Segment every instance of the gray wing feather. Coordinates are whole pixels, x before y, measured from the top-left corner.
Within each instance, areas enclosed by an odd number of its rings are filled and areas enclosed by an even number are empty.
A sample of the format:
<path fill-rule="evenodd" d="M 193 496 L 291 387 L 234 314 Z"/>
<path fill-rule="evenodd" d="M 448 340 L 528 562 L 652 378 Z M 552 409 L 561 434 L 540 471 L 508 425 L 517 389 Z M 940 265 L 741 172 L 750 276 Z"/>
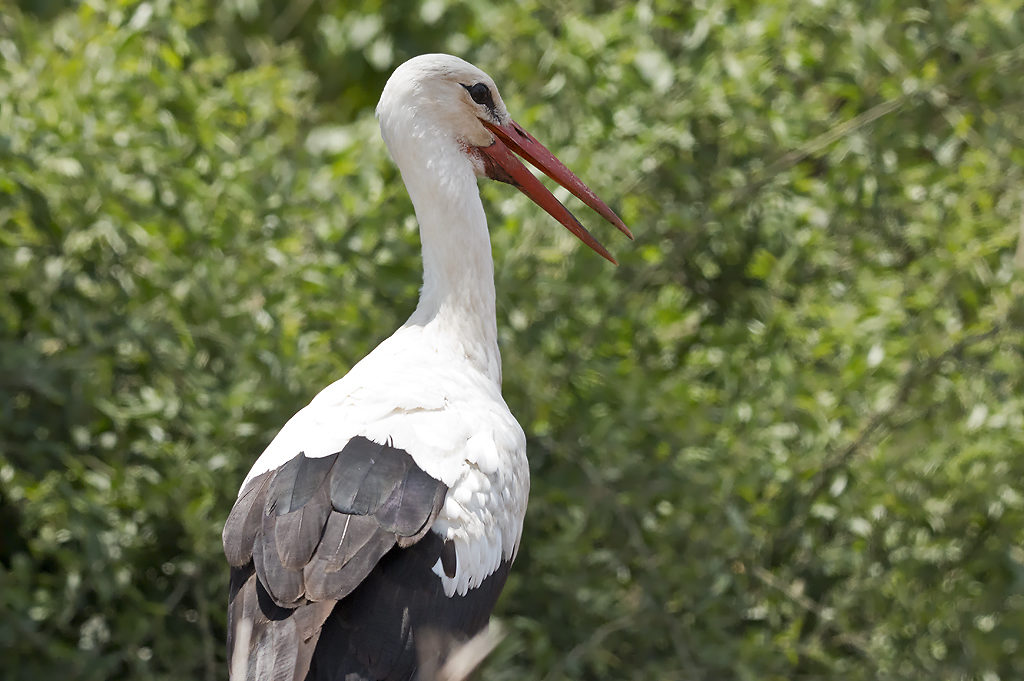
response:
<path fill-rule="evenodd" d="M 266 497 L 266 492 L 272 473 L 267 472 L 250 481 L 240 495 L 231 511 L 223 529 L 222 536 L 225 553 L 230 565 L 236 567 L 243 566 L 252 559 L 253 547 L 262 522 L 263 511 Z"/>
<path fill-rule="evenodd" d="M 331 513 L 329 494 L 324 485 L 311 495 L 305 504 L 277 518 L 274 524 L 275 539 L 281 564 L 286 568 L 292 570 L 302 570 L 309 561 L 320 542 L 327 522 Z"/>
<path fill-rule="evenodd" d="M 225 554 L 233 567 L 229 628 L 245 620 L 253 624 L 247 678 L 294 680 L 304 678 L 322 626 L 335 604 L 357 588 L 396 544 L 403 548 L 413 545 L 426 534 L 441 509 L 448 487 L 420 470 L 407 452 L 357 436 L 336 454 L 311 459 L 300 453 L 277 469 L 255 477 L 240 494 L 222 531 Z M 232 630 L 229 634 L 229 657 L 235 643 Z"/>

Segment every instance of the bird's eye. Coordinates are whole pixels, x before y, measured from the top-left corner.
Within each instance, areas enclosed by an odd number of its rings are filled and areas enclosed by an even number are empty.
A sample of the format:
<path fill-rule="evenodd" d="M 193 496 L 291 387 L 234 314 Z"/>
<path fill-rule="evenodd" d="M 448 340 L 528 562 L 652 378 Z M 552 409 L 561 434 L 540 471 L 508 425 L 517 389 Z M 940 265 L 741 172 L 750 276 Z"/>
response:
<path fill-rule="evenodd" d="M 470 86 L 464 85 L 474 102 L 485 105 L 489 108 L 493 108 L 494 106 L 490 90 L 484 83 L 477 83 Z"/>

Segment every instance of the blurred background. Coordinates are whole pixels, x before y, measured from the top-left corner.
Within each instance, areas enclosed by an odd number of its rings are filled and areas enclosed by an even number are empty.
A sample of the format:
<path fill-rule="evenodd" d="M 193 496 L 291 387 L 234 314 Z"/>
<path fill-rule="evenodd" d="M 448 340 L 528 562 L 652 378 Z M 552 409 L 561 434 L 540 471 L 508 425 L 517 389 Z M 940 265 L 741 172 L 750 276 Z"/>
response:
<path fill-rule="evenodd" d="M 0 679 L 223 679 L 227 570 L 220 546 L 220 529 L 246 471 L 285 419 L 401 324 L 415 305 L 420 276 L 418 233 L 407 195 L 379 137 L 372 109 L 392 68 L 419 52 L 460 54 L 493 75 L 513 115 L 613 205 L 638 236 L 629 244 L 575 199 L 566 202 L 623 263 L 613 269 L 507 185 L 482 184 L 494 245 L 506 399 L 528 433 L 533 489 L 522 549 L 497 611 L 509 634 L 478 674 L 484 680 L 1021 679 L 1024 675 L 1024 7 L 1020 0 L 925 2 L 894 0 L 492 3 L 283 0 L 8 0 L 0 15 Z"/>

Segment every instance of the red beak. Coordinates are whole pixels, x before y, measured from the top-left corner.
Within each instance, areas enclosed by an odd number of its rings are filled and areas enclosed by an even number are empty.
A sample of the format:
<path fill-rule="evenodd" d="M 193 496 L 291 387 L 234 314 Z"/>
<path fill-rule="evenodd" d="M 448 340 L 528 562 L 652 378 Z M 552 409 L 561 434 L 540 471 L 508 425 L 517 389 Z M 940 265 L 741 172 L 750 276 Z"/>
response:
<path fill-rule="evenodd" d="M 520 190 L 596 252 L 614 264 L 618 264 L 608 251 L 590 234 L 565 206 L 558 201 L 512 152 L 517 153 L 568 190 L 610 222 L 632 240 L 634 236 L 618 216 L 588 187 L 546 148 L 513 120 L 504 125 L 497 125 L 481 118 L 481 122 L 498 138 L 488 147 L 476 147 L 485 165 L 487 177 L 512 184 Z"/>

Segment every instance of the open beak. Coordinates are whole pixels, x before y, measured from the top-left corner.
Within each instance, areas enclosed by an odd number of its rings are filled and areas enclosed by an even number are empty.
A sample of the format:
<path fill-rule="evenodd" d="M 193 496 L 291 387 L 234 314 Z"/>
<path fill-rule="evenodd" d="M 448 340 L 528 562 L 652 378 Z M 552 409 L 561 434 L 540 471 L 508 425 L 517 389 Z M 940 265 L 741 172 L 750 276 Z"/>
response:
<path fill-rule="evenodd" d="M 618 216 L 588 187 L 546 148 L 513 120 L 502 126 L 482 119 L 482 123 L 497 137 L 491 146 L 476 148 L 484 162 L 487 176 L 493 179 L 511 184 L 520 190 L 596 252 L 614 264 L 619 264 L 612 256 L 546 188 L 512 152 L 516 153 L 564 187 L 610 222 L 632 240 L 634 236 Z"/>

